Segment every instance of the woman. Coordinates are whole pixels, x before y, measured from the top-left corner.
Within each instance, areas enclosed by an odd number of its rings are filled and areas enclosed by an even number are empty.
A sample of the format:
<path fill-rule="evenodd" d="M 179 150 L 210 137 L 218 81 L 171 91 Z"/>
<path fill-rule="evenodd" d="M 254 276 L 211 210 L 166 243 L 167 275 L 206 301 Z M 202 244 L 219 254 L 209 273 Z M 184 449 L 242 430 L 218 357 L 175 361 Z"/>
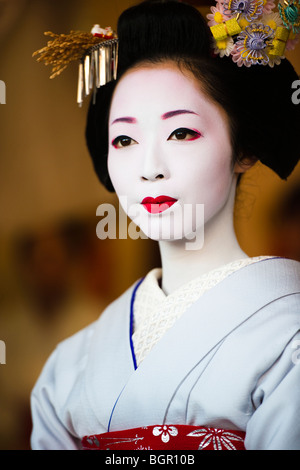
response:
<path fill-rule="evenodd" d="M 146 235 L 159 242 L 163 270 L 153 270 L 106 309 L 98 321 L 59 345 L 48 361 L 33 391 L 32 398 L 33 429 L 32 447 L 38 449 L 228 449 L 300 449 L 299 398 L 300 367 L 296 355 L 299 344 L 300 267 L 296 261 L 264 257 L 249 258 L 240 248 L 233 229 L 233 210 L 236 187 L 241 175 L 259 159 L 284 179 L 289 175 L 299 159 L 300 151 L 296 130 L 300 124 L 299 109 L 291 103 L 291 83 L 298 77 L 286 59 L 273 67 L 257 64 L 240 67 L 228 57 L 215 57 L 211 51 L 211 33 L 201 15 L 193 8 L 182 3 L 150 1 L 127 10 L 119 17 L 118 32 L 120 46 L 117 80 L 98 90 L 95 104 L 91 102 L 86 133 L 88 146 L 99 178 L 109 190 L 116 191 L 128 214 Z"/>

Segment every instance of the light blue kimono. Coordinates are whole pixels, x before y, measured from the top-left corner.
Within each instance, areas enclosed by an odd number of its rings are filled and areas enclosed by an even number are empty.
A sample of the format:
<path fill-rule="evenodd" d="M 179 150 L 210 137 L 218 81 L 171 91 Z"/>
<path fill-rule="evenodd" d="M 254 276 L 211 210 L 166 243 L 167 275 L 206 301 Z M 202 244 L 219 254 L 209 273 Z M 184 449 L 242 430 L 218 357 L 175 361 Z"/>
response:
<path fill-rule="evenodd" d="M 181 317 L 154 347 L 137 369 L 131 340 L 133 302 L 137 286 L 132 287 L 106 309 L 97 321 L 59 345 L 49 359 L 32 393 L 32 410 L 33 422 L 32 449 L 78 449 L 83 436 L 149 425 L 174 424 L 186 424 L 246 431 L 245 449 L 300 449 L 300 263 L 280 258 L 263 260 L 240 269 L 202 295 Z"/>

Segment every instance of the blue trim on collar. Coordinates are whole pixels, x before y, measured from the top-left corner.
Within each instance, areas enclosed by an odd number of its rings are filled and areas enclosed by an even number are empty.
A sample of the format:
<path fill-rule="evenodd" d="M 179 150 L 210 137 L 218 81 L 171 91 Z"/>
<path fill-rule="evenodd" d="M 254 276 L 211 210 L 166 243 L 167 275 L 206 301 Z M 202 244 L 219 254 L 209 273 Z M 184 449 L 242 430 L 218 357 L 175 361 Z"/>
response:
<path fill-rule="evenodd" d="M 130 320 L 129 325 L 130 323 L 129 333 L 130 347 L 134 366 L 135 371 L 137 368 L 136 358 L 135 356 L 132 338 L 133 330 L 133 308 L 136 292 L 139 286 L 142 282 L 144 279 L 143 277 L 137 284 L 134 288 L 131 298 L 130 309 Z M 125 384 L 120 393 L 113 407 L 109 420 L 107 431 L 109 433 L 110 429 L 111 422 L 115 408 L 124 389 L 126 385 L 127 384 Z"/>
<path fill-rule="evenodd" d="M 143 282 L 144 278 L 142 278 L 136 285 L 132 294 L 130 308 L 130 327 L 129 336 L 131 352 L 134 366 L 135 371 L 137 369 L 137 365 L 132 338 L 133 330 L 133 319 L 134 321 L 133 314 L 134 313 L 133 310 L 134 302 L 137 290 L 141 283 Z"/>

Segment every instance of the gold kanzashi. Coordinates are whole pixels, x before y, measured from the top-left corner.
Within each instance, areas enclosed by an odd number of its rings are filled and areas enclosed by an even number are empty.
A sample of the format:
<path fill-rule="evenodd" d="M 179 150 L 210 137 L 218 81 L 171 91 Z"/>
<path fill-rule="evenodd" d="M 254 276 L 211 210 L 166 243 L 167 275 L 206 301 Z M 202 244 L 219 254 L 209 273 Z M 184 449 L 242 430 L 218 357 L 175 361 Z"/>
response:
<path fill-rule="evenodd" d="M 72 31 L 68 34 L 56 34 L 52 32 L 45 32 L 44 34 L 54 39 L 48 41 L 47 45 L 33 53 L 33 56 L 37 56 L 37 62 L 43 62 L 47 65 L 52 65 L 52 73 L 50 78 L 53 78 L 60 74 L 68 66 L 70 62 L 80 60 L 88 49 L 102 42 L 106 41 L 106 39 L 94 35 L 90 33 L 78 31 Z"/>

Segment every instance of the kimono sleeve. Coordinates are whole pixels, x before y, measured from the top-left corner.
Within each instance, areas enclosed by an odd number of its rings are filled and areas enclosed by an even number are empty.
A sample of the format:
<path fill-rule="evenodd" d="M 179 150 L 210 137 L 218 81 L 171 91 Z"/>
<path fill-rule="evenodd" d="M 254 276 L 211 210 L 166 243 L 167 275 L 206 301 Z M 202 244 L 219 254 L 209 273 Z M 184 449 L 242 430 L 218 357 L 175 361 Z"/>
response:
<path fill-rule="evenodd" d="M 300 341 L 300 333 L 298 332 L 288 344 L 281 356 L 271 368 L 260 380 L 252 399 L 255 406 L 256 410 L 248 422 L 246 434 L 245 446 L 247 450 L 300 450 Z"/>
<path fill-rule="evenodd" d="M 31 437 L 31 446 L 32 450 L 75 450 L 79 449 L 79 440 L 74 437 L 64 425 L 60 419 L 55 396 L 55 366 L 57 358 L 57 350 L 55 350 L 48 360 L 31 394 L 31 407 L 33 426 Z"/>

